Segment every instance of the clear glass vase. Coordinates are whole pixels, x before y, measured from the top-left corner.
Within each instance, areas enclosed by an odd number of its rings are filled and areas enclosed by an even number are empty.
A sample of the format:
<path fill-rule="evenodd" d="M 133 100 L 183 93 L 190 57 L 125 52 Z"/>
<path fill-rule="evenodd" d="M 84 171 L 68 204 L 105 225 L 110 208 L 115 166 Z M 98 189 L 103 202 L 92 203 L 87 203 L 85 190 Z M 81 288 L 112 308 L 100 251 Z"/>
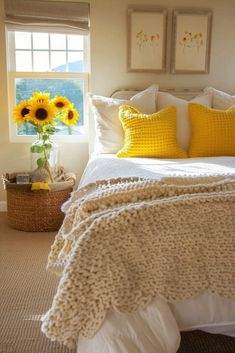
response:
<path fill-rule="evenodd" d="M 34 142 L 33 142 L 30 149 L 31 153 L 31 171 L 34 171 L 39 168 L 44 168 L 49 172 L 47 173 L 51 174 L 49 178 L 54 179 L 58 169 L 58 144 L 53 141 L 49 139 L 49 140 L 44 141 L 43 138 L 39 138 Z"/>

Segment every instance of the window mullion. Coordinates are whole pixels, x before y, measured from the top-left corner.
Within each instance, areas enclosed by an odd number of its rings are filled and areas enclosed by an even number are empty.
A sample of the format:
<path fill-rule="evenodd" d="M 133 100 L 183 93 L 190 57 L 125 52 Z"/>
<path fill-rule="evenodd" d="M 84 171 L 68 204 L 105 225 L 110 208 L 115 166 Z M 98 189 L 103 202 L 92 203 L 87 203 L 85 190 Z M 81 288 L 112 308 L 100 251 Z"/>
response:
<path fill-rule="evenodd" d="M 68 35 L 66 35 L 66 72 L 69 72 L 68 55 Z"/>
<path fill-rule="evenodd" d="M 49 32 L 49 71 L 51 72 L 52 71 L 51 62 L 51 35 Z"/>
<path fill-rule="evenodd" d="M 16 71 L 16 54 L 15 41 L 15 37 L 14 32 L 9 32 L 8 35 L 8 45 L 9 51 L 8 49 L 9 54 L 8 65 L 10 69 L 10 71 Z"/>
<path fill-rule="evenodd" d="M 34 71 L 34 62 L 33 47 L 33 34 L 31 31 L 31 53 L 32 67 L 32 71 Z"/>
<path fill-rule="evenodd" d="M 88 36 L 84 36 L 83 39 L 83 53 L 84 67 L 86 72 L 87 72 L 91 69 L 89 67 L 88 69 L 89 58 L 88 43 Z"/>

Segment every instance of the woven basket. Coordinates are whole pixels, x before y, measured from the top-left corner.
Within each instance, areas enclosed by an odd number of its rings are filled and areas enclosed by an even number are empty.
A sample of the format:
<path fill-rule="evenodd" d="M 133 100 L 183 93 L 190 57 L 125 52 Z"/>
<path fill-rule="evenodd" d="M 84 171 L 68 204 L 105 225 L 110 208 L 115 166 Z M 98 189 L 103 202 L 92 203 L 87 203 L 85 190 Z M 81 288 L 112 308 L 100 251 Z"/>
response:
<path fill-rule="evenodd" d="M 71 180 L 49 184 L 51 190 L 49 191 L 40 190 L 36 191 L 31 191 L 31 184 L 18 184 L 10 182 L 7 178 L 4 178 L 4 183 L 7 194 L 7 212 L 8 224 L 13 228 L 24 231 L 36 232 L 57 231 L 60 227 L 64 219 L 64 215 L 61 210 L 62 204 L 69 198 L 73 188 L 74 181 Z"/>

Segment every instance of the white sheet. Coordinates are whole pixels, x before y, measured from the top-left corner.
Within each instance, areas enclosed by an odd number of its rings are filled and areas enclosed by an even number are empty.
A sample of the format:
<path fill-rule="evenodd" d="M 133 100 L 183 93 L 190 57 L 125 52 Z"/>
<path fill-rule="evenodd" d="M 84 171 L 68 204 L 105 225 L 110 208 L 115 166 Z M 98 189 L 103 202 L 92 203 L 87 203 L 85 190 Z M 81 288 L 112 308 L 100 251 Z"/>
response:
<path fill-rule="evenodd" d="M 102 179 L 107 179 L 111 178 L 135 176 L 158 179 L 169 176 L 182 176 L 227 175 L 235 174 L 235 157 L 217 157 L 199 158 L 177 159 L 167 159 L 145 158 L 118 158 L 114 155 L 110 154 L 105 154 L 103 155 L 93 156 L 88 163 L 80 183 L 82 185 Z"/>
<path fill-rule="evenodd" d="M 78 353 L 85 353 L 176 353 L 179 345 L 179 330 L 202 329 L 211 332 L 217 332 L 234 335 L 235 333 L 235 301 L 222 299 L 207 293 L 203 293 L 194 299 L 168 305 L 160 300 L 155 300 L 142 311 L 129 315 L 113 312 L 108 313 L 105 322 L 95 336 L 90 339 L 79 339 Z M 147 158 L 130 158 L 120 159 L 113 155 L 101 155 L 92 157 L 87 166 L 80 183 L 81 186 L 97 180 L 121 177 L 129 177 L 134 176 L 159 179 L 163 177 L 172 176 L 198 176 L 221 175 L 235 175 L 235 157 L 194 158 L 179 160 L 180 159 L 166 160 Z"/>

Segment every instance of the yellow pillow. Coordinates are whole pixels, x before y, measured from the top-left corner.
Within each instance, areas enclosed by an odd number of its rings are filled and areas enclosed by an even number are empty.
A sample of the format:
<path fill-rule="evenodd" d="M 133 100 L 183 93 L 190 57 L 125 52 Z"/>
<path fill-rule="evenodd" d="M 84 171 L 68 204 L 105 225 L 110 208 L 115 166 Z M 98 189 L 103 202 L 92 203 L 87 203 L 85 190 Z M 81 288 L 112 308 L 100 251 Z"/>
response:
<path fill-rule="evenodd" d="M 235 105 L 225 111 L 210 108 L 194 103 L 189 103 L 189 113 L 191 124 L 191 140 L 189 150 L 189 156 L 192 157 L 221 156 L 235 156 Z"/>
<path fill-rule="evenodd" d="M 186 152 L 177 144 L 176 131 L 176 108 L 173 106 L 168 107 L 150 115 L 144 114 L 132 107 L 127 105 L 121 105 L 119 109 L 119 115 L 124 131 L 124 146 L 117 154 L 118 157 L 147 157 L 170 158 L 186 158 L 187 156 Z"/>

